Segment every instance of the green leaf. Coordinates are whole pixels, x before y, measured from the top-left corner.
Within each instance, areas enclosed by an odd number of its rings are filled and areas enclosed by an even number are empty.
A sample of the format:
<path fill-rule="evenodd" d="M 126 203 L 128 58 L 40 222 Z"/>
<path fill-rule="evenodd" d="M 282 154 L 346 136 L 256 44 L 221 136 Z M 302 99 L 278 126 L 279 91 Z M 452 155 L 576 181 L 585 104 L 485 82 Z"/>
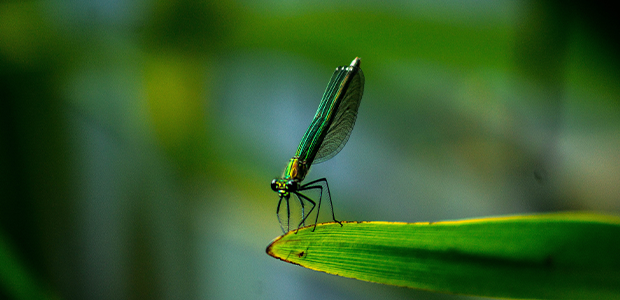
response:
<path fill-rule="evenodd" d="M 274 240 L 267 249 L 267 253 L 276 258 L 311 269 L 341 276 L 373 282 L 442 292 L 504 298 L 542 298 L 585 299 L 620 298 L 620 217 L 588 213 L 569 212 L 535 215 L 498 217 L 469 220 L 421 223 L 361 222 L 344 222 L 342 227 L 336 223 L 317 224 L 316 231 L 312 233 L 313 225 L 290 232 Z"/>
<path fill-rule="evenodd" d="M 19 256 L 13 248 L 4 232 L 0 231 L 0 298 L 4 299 L 1 295 L 7 295 L 9 299 L 24 300 L 55 300 L 60 298 L 49 290 L 49 287 L 41 282 L 36 278 L 19 258 Z"/>

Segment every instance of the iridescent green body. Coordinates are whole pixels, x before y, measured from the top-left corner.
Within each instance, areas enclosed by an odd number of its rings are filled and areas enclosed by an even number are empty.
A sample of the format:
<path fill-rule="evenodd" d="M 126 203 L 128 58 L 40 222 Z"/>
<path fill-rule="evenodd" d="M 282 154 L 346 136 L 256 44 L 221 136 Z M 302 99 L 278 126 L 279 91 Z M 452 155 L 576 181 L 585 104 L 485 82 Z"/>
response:
<path fill-rule="evenodd" d="M 342 149 L 348 140 L 355 122 L 364 87 L 364 76 L 360 66 L 361 60 L 357 58 L 348 66 L 338 67 L 333 74 L 324 93 L 317 111 L 312 122 L 303 137 L 294 156 L 289 162 L 281 178 L 277 178 L 272 181 L 271 188 L 281 196 L 278 205 L 278 220 L 279 218 L 279 208 L 283 197 L 287 202 L 287 212 L 288 208 L 288 200 L 291 193 L 295 194 L 300 200 L 302 207 L 302 224 L 307 216 L 303 211 L 303 198 L 314 205 L 314 201 L 299 192 L 303 190 L 314 189 L 320 189 L 322 196 L 322 185 L 312 185 L 324 181 L 329 194 L 329 188 L 325 179 L 320 179 L 302 186 L 299 185 L 304 179 L 313 163 L 320 163 L 333 157 Z"/>

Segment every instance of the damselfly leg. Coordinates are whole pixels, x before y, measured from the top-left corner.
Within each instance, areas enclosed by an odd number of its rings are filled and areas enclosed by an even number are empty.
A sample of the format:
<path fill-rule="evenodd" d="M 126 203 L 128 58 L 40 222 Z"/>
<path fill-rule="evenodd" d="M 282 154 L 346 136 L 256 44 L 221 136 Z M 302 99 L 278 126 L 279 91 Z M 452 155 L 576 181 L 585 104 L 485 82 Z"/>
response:
<path fill-rule="evenodd" d="M 327 196 L 329 200 L 332 217 L 333 221 L 338 223 L 342 226 L 341 222 L 336 219 L 331 198 L 331 193 L 326 178 L 321 178 L 299 187 L 298 190 L 287 195 L 281 195 L 277 208 L 277 217 L 281 228 L 284 234 L 285 233 L 291 230 L 290 225 L 290 203 L 289 201 L 291 194 L 295 195 L 299 201 L 301 208 L 301 220 L 297 226 L 297 230 L 305 225 L 305 221 L 309 217 L 316 207 L 317 209 L 313 231 L 316 229 L 322 201 L 323 189 L 327 190 Z M 284 198 L 287 211 L 286 230 L 279 214 L 282 201 Z M 311 191 L 314 190 L 319 190 L 318 208 L 316 201 L 301 193 L 303 191 Z M 312 205 L 307 214 L 305 212 L 304 200 L 308 202 Z"/>
<path fill-rule="evenodd" d="M 319 194 L 319 199 L 317 211 L 315 221 L 315 225 L 312 231 L 315 231 L 318 220 L 322 199 L 322 195 L 324 187 L 327 191 L 327 195 L 330 203 L 331 212 L 333 221 L 339 223 L 342 227 L 342 223 L 335 218 L 332 200 L 331 199 L 331 194 L 328 183 L 325 177 L 320 179 L 315 180 L 304 185 L 300 187 L 299 191 L 310 190 L 315 189 L 319 189 L 320 193 Z M 305 196 L 303 197 L 313 204 L 313 206 L 309 213 L 305 216 L 302 222 L 302 224 L 310 214 L 315 207 L 315 203 L 307 197 Z"/>
<path fill-rule="evenodd" d="M 278 203 L 276 212 L 278 221 L 283 232 L 285 233 L 291 230 L 290 226 L 291 212 L 291 207 L 290 198 L 292 194 L 296 196 L 292 198 L 296 198 L 299 202 L 301 207 L 301 215 L 300 220 L 303 220 L 299 224 L 297 228 L 301 227 L 303 224 L 305 227 L 305 205 L 301 197 L 306 197 L 297 193 L 290 193 L 285 195 L 281 195 Z M 287 210 L 285 225 L 283 223 L 282 219 L 279 214 L 282 203 L 283 198 L 286 206 L 286 212 Z M 313 200 L 309 202 L 314 203 Z"/>

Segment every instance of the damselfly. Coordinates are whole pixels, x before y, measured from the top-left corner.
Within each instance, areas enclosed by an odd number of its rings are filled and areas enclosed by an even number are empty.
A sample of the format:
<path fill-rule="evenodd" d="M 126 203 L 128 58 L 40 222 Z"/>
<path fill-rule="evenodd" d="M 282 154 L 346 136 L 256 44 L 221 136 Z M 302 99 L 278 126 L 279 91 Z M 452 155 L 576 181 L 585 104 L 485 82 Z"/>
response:
<path fill-rule="evenodd" d="M 344 146 L 348 140 L 355 123 L 364 87 L 364 76 L 360 66 L 360 58 L 355 58 L 349 66 L 343 66 L 336 68 L 327 86 L 313 120 L 300 142 L 297 151 L 286 167 L 281 178 L 274 179 L 271 183 L 271 188 L 280 195 L 277 207 L 277 218 L 284 233 L 290 230 L 290 212 L 289 200 L 292 194 L 299 200 L 302 209 L 301 220 L 297 227 L 304 225 L 307 218 L 312 212 L 316 206 L 315 201 L 304 195 L 302 191 L 319 190 L 319 197 L 314 230 L 318 221 L 323 192 L 325 187 L 329 199 L 332 213 L 332 219 L 336 222 L 341 223 L 335 219 L 329 186 L 325 177 L 305 184 L 301 184 L 313 163 L 323 162 L 335 156 Z M 286 203 L 287 212 L 286 231 L 280 217 L 280 209 L 283 198 Z M 307 215 L 304 211 L 304 200 L 313 205 Z"/>

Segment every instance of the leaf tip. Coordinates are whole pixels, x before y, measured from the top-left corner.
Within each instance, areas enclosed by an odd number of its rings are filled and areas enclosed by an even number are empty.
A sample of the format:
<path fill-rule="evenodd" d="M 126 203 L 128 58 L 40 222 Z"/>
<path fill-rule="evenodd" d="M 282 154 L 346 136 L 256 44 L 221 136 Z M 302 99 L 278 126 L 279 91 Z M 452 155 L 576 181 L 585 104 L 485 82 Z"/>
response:
<path fill-rule="evenodd" d="M 266 252 L 267 254 L 275 258 L 280 258 L 278 257 L 277 257 L 273 250 L 274 245 L 281 239 L 284 235 L 276 237 L 268 246 L 267 245 Z"/>

